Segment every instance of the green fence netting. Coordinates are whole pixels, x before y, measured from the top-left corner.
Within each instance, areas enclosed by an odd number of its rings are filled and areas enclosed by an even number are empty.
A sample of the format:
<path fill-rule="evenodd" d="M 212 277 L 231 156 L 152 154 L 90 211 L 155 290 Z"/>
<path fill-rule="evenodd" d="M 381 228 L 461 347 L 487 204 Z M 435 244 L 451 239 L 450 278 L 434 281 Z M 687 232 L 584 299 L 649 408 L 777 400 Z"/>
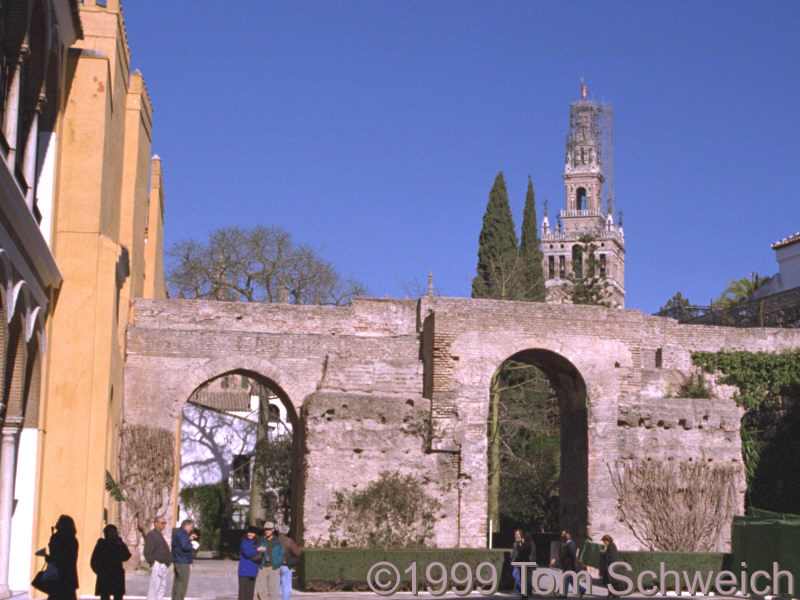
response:
<path fill-rule="evenodd" d="M 735 572 L 746 571 L 748 583 L 756 571 L 765 571 L 770 577 L 762 576 L 755 582 L 758 588 L 770 587 L 770 596 L 774 593 L 800 595 L 800 515 L 777 513 L 759 509 L 750 509 L 748 516 L 734 516 L 732 528 L 732 553 L 731 570 Z M 791 573 L 791 577 L 784 575 L 777 578 L 778 587 L 774 589 L 775 577 L 778 571 Z"/>

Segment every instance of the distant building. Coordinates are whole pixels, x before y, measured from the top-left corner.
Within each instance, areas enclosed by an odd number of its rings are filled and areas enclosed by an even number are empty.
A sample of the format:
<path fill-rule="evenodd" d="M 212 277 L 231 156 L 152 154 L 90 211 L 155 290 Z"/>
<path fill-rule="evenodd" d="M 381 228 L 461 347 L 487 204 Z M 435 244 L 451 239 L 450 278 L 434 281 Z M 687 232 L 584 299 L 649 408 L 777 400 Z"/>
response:
<path fill-rule="evenodd" d="M 773 276 L 747 300 L 753 300 L 762 298 L 788 290 L 800 287 L 800 231 L 772 244 L 771 248 L 776 252 L 776 260 L 779 265 L 779 272 Z"/>
<path fill-rule="evenodd" d="M 727 308 L 703 307 L 687 307 L 686 316 L 679 319 L 684 322 L 745 327 L 776 327 L 795 328 L 800 327 L 800 231 L 772 244 L 771 248 L 775 251 L 780 270 L 744 301 Z"/>
<path fill-rule="evenodd" d="M 585 250 L 587 245 L 583 240 L 591 239 L 594 246 L 596 263 L 595 275 L 604 280 L 607 291 L 607 299 L 614 307 L 624 307 L 624 234 L 621 222 L 614 224 L 613 171 L 613 110 L 611 106 L 601 105 L 587 98 L 586 87 L 581 84 L 581 99 L 570 104 L 570 124 L 567 138 L 564 177 L 566 196 L 566 207 L 558 213 L 556 224 L 551 225 L 546 208 L 541 227 L 541 245 L 547 292 L 546 302 L 569 302 L 574 278 L 586 277 L 589 266 Z"/>
<path fill-rule="evenodd" d="M 263 400 L 268 403 L 266 430 L 268 440 L 291 439 L 292 431 L 283 403 L 263 386 L 244 375 L 228 374 L 213 380 L 195 392 L 184 406 L 181 426 L 179 490 L 193 486 L 226 482 L 230 486 L 234 526 L 245 527 L 252 492 L 254 457 L 258 431 L 260 405 Z M 189 516 L 185 507 L 180 505 L 180 519 Z"/>

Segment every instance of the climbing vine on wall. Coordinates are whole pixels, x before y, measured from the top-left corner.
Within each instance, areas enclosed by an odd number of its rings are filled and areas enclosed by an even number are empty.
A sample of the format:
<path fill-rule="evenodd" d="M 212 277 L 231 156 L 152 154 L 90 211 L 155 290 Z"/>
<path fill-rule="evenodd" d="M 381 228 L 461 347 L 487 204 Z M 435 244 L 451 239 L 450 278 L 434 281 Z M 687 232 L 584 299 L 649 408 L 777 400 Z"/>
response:
<path fill-rule="evenodd" d="M 145 425 L 123 425 L 120 431 L 119 476 L 118 487 L 125 500 L 121 503 L 120 520 L 121 528 L 127 542 L 132 546 L 140 549 L 143 544 L 143 537 L 152 527 L 155 516 L 167 516 L 175 472 L 175 436 L 171 431 Z"/>
<path fill-rule="evenodd" d="M 725 376 L 719 382 L 737 386 L 739 390 L 735 397 L 736 402 L 748 411 L 763 404 L 774 405 L 785 395 L 800 395 L 800 350 L 796 350 L 777 354 L 762 352 L 697 352 L 692 355 L 693 362 L 709 373 L 720 372 Z"/>
<path fill-rule="evenodd" d="M 700 352 L 693 353 L 692 361 L 709 373 L 721 372 L 723 376 L 719 379 L 720 383 L 737 386 L 738 390 L 733 399 L 747 411 L 742 421 L 741 432 L 743 455 L 749 490 L 752 485 L 761 460 L 764 439 L 761 434 L 763 419 L 758 418 L 759 414 L 782 405 L 787 397 L 800 401 L 800 349 L 781 353 L 753 352 L 738 351 Z"/>
<path fill-rule="evenodd" d="M 729 527 L 732 515 L 736 513 L 735 471 L 731 466 L 699 461 L 676 464 L 670 461 L 648 459 L 636 461 L 621 461 L 613 467 L 608 466 L 613 484 L 619 496 L 619 512 L 622 521 L 627 524 L 634 536 L 649 550 L 677 552 L 715 551 L 718 547 L 721 533 L 725 527 Z"/>

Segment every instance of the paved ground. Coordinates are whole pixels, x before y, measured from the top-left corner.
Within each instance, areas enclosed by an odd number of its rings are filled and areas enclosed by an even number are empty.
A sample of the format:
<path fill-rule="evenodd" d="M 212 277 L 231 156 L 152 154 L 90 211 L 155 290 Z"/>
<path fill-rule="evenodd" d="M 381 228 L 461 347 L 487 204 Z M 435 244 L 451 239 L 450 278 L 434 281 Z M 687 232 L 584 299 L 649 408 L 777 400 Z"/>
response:
<path fill-rule="evenodd" d="M 238 563 L 234 561 L 203 560 L 193 563 L 189 584 L 187 600 L 234 600 L 237 596 L 237 573 Z M 378 594 L 370 591 L 366 592 L 307 592 L 293 589 L 292 598 L 312 598 L 330 600 L 360 599 L 364 600 L 381 598 Z M 149 576 L 146 572 L 127 576 L 126 582 L 127 592 L 125 598 L 132 600 L 146 597 Z M 410 599 L 415 597 L 409 592 L 399 592 L 390 597 L 399 599 Z M 500 592 L 490 598 L 518 598 L 518 595 Z M 439 597 L 449 600 L 464 597 L 450 593 Z M 416 597 L 424 598 L 435 598 L 430 594 L 421 591 Z M 170 573 L 167 588 L 167 594 L 171 591 L 172 577 Z M 476 592 L 470 597 L 481 598 L 485 597 Z"/>
<path fill-rule="evenodd" d="M 203 560 L 193 563 L 188 591 L 187 600 L 235 600 L 237 596 L 237 573 L 238 563 L 234 561 Z M 308 592 L 293 590 L 292 598 L 301 598 L 323 600 L 365 600 L 382 598 L 378 594 L 371 592 Z M 146 598 L 149 576 L 145 571 L 126 575 L 127 592 L 125 598 L 129 600 L 140 600 Z M 427 599 L 431 599 L 435 597 L 427 592 L 419 592 L 416 596 L 410 592 L 399 592 L 387 597 L 399 600 L 410 600 L 415 597 Z M 506 600 L 519 598 L 518 595 L 507 592 L 499 592 L 489 598 Z M 599 584 L 592 589 L 592 597 L 606 597 L 606 591 Z M 452 600 L 463 597 L 451 592 L 437 598 Z M 30 600 L 27 593 L 13 595 L 11 600 Z M 170 572 L 166 594 L 170 593 L 173 578 Z M 468 598 L 488 598 L 477 592 L 473 592 Z M 629 597 L 625 600 L 654 600 L 651 598 Z M 552 600 L 554 596 L 538 596 L 548 600 Z M 689 600 L 693 597 L 684 595 L 682 600 Z M 540 571 L 552 571 L 549 569 L 540 569 Z"/>

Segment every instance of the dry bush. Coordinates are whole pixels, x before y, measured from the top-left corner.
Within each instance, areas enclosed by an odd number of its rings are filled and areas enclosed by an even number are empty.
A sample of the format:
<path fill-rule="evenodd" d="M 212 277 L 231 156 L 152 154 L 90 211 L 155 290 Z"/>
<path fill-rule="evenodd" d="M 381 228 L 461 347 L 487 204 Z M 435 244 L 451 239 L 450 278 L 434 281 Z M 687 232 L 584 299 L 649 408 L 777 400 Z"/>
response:
<path fill-rule="evenodd" d="M 715 551 L 723 528 L 728 526 L 737 507 L 736 496 L 736 467 L 711 464 L 699 461 L 676 464 L 670 461 L 650 460 L 622 461 L 613 469 L 609 467 L 613 484 L 619 494 L 619 515 L 635 536 L 649 550 L 682 552 Z"/>
<path fill-rule="evenodd" d="M 137 549 L 141 565 L 142 559 L 143 536 L 152 528 L 155 516 L 168 516 L 175 473 L 175 436 L 171 431 L 145 425 L 123 425 L 120 434 L 119 470 L 119 487 L 124 497 L 120 512 L 121 531 L 128 545 Z"/>

